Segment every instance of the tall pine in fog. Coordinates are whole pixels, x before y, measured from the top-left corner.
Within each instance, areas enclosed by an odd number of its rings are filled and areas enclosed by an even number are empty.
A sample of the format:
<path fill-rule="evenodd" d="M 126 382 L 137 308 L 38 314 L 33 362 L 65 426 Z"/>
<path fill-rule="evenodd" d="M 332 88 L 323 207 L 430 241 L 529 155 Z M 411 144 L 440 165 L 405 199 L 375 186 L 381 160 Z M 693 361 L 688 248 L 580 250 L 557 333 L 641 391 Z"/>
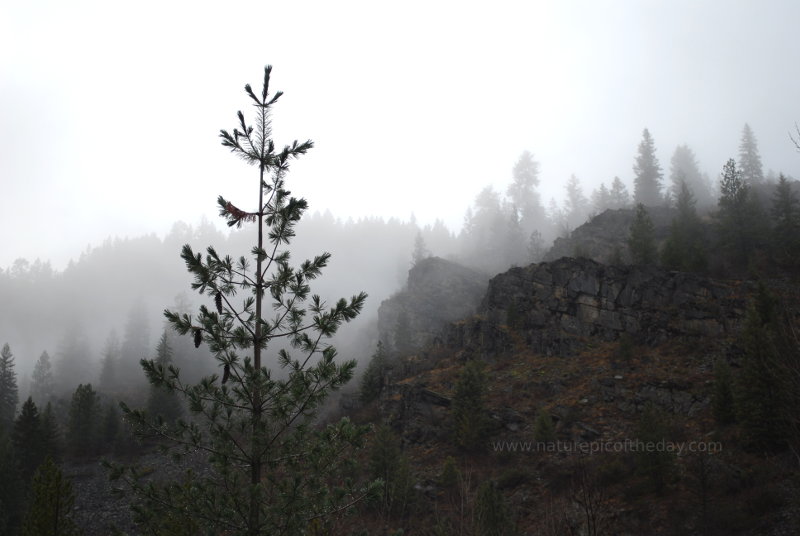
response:
<path fill-rule="evenodd" d="M 750 448 L 761 451 L 785 446 L 788 438 L 788 425 L 787 414 L 796 415 L 796 406 L 788 407 L 791 399 L 788 376 L 779 365 L 781 348 L 779 327 L 779 317 L 776 300 L 763 286 L 759 285 L 758 293 L 748 312 L 741 338 L 744 348 L 744 354 L 736 388 L 736 412 L 738 420 L 742 427 L 744 443 Z"/>
<path fill-rule="evenodd" d="M 707 263 L 703 238 L 703 230 L 695 208 L 695 199 L 685 182 L 681 182 L 681 187 L 676 198 L 678 215 L 672 222 L 669 235 L 665 243 L 662 253 L 662 262 L 664 266 L 672 269 L 684 271 L 703 271 Z"/>
<path fill-rule="evenodd" d="M 540 196 L 537 190 L 540 182 L 540 167 L 538 162 L 534 160 L 532 153 L 526 150 L 521 154 L 512 171 L 512 181 L 507 190 L 508 199 L 517 213 L 517 218 L 524 233 L 527 237 L 535 230 L 542 230 L 546 220 Z"/>
<path fill-rule="evenodd" d="M 631 202 L 629 193 L 627 188 L 620 178 L 615 175 L 609 193 L 609 207 L 607 208 L 616 209 L 627 208 Z"/>
<path fill-rule="evenodd" d="M 656 206 L 661 204 L 663 199 L 661 192 L 663 175 L 655 151 L 654 141 L 648 130 L 644 128 L 642 140 L 639 145 L 638 152 L 633 169 L 635 175 L 634 182 L 634 202 L 638 204 L 640 203 L 646 206 Z"/>
<path fill-rule="evenodd" d="M 452 431 L 455 442 L 460 448 L 466 451 L 474 451 L 482 446 L 488 430 L 485 401 L 487 382 L 486 376 L 481 362 L 472 360 L 467 362 L 462 370 L 456 385 L 451 408 L 452 412 Z"/>
<path fill-rule="evenodd" d="M 51 400 L 54 390 L 54 384 L 51 361 L 49 354 L 45 351 L 40 356 L 36 363 L 32 374 L 31 391 L 31 395 L 34 401 L 42 406 Z"/>
<path fill-rule="evenodd" d="M 12 437 L 14 446 L 16 450 L 20 471 L 24 480 L 30 479 L 36 469 L 43 460 L 46 454 L 44 445 L 42 424 L 39 412 L 31 397 L 22 405 L 21 411 L 15 422 Z"/>
<path fill-rule="evenodd" d="M 566 223 L 570 231 L 573 230 L 584 222 L 588 215 L 590 204 L 584 194 L 580 182 L 577 177 L 573 174 L 567 182 L 565 186 L 565 211 Z"/>
<path fill-rule="evenodd" d="M 48 458 L 38 469 L 33 479 L 31 499 L 22 527 L 22 536 L 40 536 L 44 535 L 71 536 L 76 536 L 82 533 L 74 521 L 74 495 L 70 481 L 64 477 L 60 469 L 52 459 Z"/>
<path fill-rule="evenodd" d="M 325 341 L 361 311 L 366 298 L 364 292 L 329 306 L 310 291 L 310 282 L 319 276 L 331 257 L 327 252 L 292 267 L 288 248 L 296 225 L 308 206 L 305 200 L 291 196 L 284 181 L 292 160 L 308 152 L 313 142 L 296 142 L 279 149 L 272 138 L 271 111 L 282 92 L 269 93 L 271 66 L 265 67 L 262 91 L 256 94 L 248 84 L 245 89 L 256 114 L 255 125 L 249 125 L 240 111 L 238 127 L 231 132 L 221 131 L 222 144 L 258 171 L 258 191 L 251 210 L 246 210 L 219 196 L 219 211 L 230 226 L 252 225 L 252 248 L 239 257 L 223 256 L 210 246 L 204 256 L 185 244 L 181 255 L 194 279 L 193 288 L 208 299 L 195 316 L 165 311 L 166 318 L 180 334 L 192 336 L 196 346 L 207 345 L 216 359 L 221 375 L 213 375 L 192 386 L 183 382 L 177 369 L 151 360 L 141 362 L 150 383 L 181 394 L 193 415 L 173 429 L 153 425 L 142 412 L 123 409 L 141 431 L 158 435 L 177 448 L 173 453 L 180 456 L 182 445 L 208 453 L 212 471 L 205 474 L 187 474 L 185 483 L 139 483 L 134 470 L 119 468 L 112 476 L 126 478 L 142 499 L 135 514 L 148 531 L 158 532 L 168 523 L 183 522 L 203 533 L 247 535 L 305 533 L 312 525 L 319 528 L 365 496 L 370 486 L 357 486 L 346 476 L 353 470 L 351 449 L 359 447 L 365 430 L 344 420 L 320 429 L 316 425 L 316 414 L 331 392 L 345 384 L 353 375 L 355 361 L 339 361 L 336 350 Z"/>
<path fill-rule="evenodd" d="M 69 454 L 75 457 L 83 457 L 90 456 L 96 453 L 100 437 L 100 404 L 99 395 L 95 392 L 90 384 L 80 384 L 73 394 L 69 408 L 67 430 L 66 434 L 67 448 Z"/>
<path fill-rule="evenodd" d="M 0 351 L 0 435 L 9 431 L 12 427 L 18 402 L 18 391 L 14 359 L 12 352 L 7 342 Z"/>
<path fill-rule="evenodd" d="M 741 170 L 737 169 L 734 159 L 729 159 L 725 165 L 720 180 L 720 194 L 716 216 L 718 227 L 719 240 L 730 261 L 736 266 L 746 268 L 754 248 L 758 245 L 761 222 L 758 212 L 758 204 L 754 198 Z"/>
<path fill-rule="evenodd" d="M 763 182 L 764 178 L 761 159 L 756 138 L 750 126 L 746 123 L 743 128 L 739 150 L 739 166 L 742 174 L 742 178 L 747 185 L 752 186 L 757 185 Z"/>
<path fill-rule="evenodd" d="M 670 161 L 670 180 L 669 193 L 672 203 L 677 203 L 684 183 L 699 207 L 707 207 L 713 203 L 709 185 L 701 172 L 694 151 L 686 144 L 677 146 Z"/>

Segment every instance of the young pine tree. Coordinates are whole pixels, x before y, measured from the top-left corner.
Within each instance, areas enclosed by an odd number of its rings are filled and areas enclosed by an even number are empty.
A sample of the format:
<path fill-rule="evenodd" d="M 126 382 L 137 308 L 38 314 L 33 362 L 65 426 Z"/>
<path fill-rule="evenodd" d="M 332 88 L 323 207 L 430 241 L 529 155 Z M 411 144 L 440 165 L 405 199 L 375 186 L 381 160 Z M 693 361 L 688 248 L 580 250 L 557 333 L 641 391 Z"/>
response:
<path fill-rule="evenodd" d="M 776 305 L 773 298 L 764 287 L 760 286 L 755 302 L 750 308 L 742 335 L 742 342 L 745 350 L 736 386 L 736 414 L 743 431 L 743 438 L 747 448 L 762 451 L 775 449 L 785 446 L 788 434 L 787 410 L 794 414 L 797 408 L 790 408 L 788 402 L 791 398 L 786 383 L 787 379 L 779 366 L 779 350 L 781 346 L 778 338 Z"/>
<path fill-rule="evenodd" d="M 38 468 L 33 479 L 31 501 L 22 526 L 22 536 L 56 535 L 61 536 L 77 536 L 80 532 L 73 519 L 74 503 L 74 496 L 71 484 L 62 474 L 59 468 L 51 458 L 47 458 Z"/>
<path fill-rule="evenodd" d="M 16 376 L 14 369 L 14 358 L 12 353 L 8 344 L 4 344 L 0 353 L 0 435 L 9 432 L 12 428 L 18 402 L 18 390 Z"/>
<path fill-rule="evenodd" d="M 36 469 L 45 457 L 41 419 L 37 407 L 30 396 L 22 407 L 20 414 L 15 421 L 12 438 L 17 455 L 20 471 L 24 481 L 30 479 Z"/>
<path fill-rule="evenodd" d="M 412 253 L 412 266 L 416 266 L 419 262 L 431 256 L 431 253 L 428 249 L 424 239 L 421 232 L 418 232 L 415 238 L 414 247 Z"/>
<path fill-rule="evenodd" d="M 453 433 L 456 444 L 465 451 L 475 450 L 481 446 L 487 434 L 487 425 L 485 401 L 485 396 L 487 388 L 487 382 L 482 363 L 473 360 L 468 362 L 464 367 L 457 383 L 452 403 Z"/>
<path fill-rule="evenodd" d="M 639 203 L 636 208 L 635 216 L 630 228 L 630 233 L 628 241 L 629 248 L 632 259 L 635 264 L 652 264 L 656 261 L 658 251 L 655 244 L 655 233 L 654 226 L 646 208 L 642 203 Z"/>
<path fill-rule="evenodd" d="M 359 486 L 347 477 L 353 465 L 351 450 L 362 445 L 365 429 L 344 420 L 321 429 L 316 424 L 316 414 L 330 393 L 352 379 L 356 361 L 338 361 L 336 350 L 325 341 L 361 311 L 367 295 L 361 293 L 328 308 L 319 296 L 311 295 L 309 283 L 321 274 L 331 254 L 325 253 L 292 267 L 288 247 L 295 233 L 294 227 L 308 207 L 304 199 L 292 197 L 284 181 L 292 160 L 308 152 L 313 142 L 296 142 L 279 149 L 272 138 L 271 111 L 282 92 L 270 93 L 270 65 L 264 71 L 263 89 L 257 94 L 248 85 L 244 88 L 255 110 L 255 125 L 249 125 L 240 111 L 238 128 L 220 133 L 223 146 L 257 169 L 252 210 L 245 210 L 220 196 L 217 204 L 229 226 L 253 225 L 253 247 L 246 256 L 223 256 L 210 246 L 204 256 L 185 244 L 181 255 L 194 278 L 193 288 L 209 298 L 210 305 L 202 305 L 196 316 L 165 311 L 166 318 L 180 334 L 193 336 L 196 347 L 206 343 L 222 371 L 222 377 L 213 374 L 194 385 L 184 383 L 177 368 L 144 359 L 141 363 L 151 384 L 174 391 L 187 400 L 191 417 L 172 429 L 156 426 L 141 412 L 122 408 L 139 429 L 159 435 L 180 455 L 184 448 L 207 453 L 211 470 L 206 474 L 188 473 L 182 482 L 143 484 L 135 479 L 135 470 L 116 470 L 112 476 L 125 476 L 143 501 L 136 512 L 139 522 L 149 527 L 162 527 L 165 519 L 177 516 L 192 522 L 202 534 L 260 535 L 277 533 L 298 534 L 348 510 L 375 486 Z"/>
<path fill-rule="evenodd" d="M 383 390 L 387 364 L 383 344 L 379 341 L 375 351 L 361 379 L 360 396 L 362 403 L 367 404 L 377 399 Z"/>
<path fill-rule="evenodd" d="M 383 481 L 383 492 L 381 497 L 380 508 L 382 513 L 387 516 L 401 516 L 407 513 L 412 494 L 413 484 L 408 458 L 403 454 L 400 445 L 400 440 L 397 436 L 387 425 L 383 424 L 376 428 L 372 447 L 370 453 L 369 467 L 372 477 Z"/>
<path fill-rule="evenodd" d="M 636 452 L 636 462 L 638 471 L 648 479 L 655 492 L 661 493 L 671 481 L 675 467 L 675 457 L 674 453 L 664 448 L 665 442 L 669 440 L 668 435 L 669 431 L 667 419 L 663 412 L 648 402 L 637 423 L 636 436 L 646 447 Z"/>
<path fill-rule="evenodd" d="M 514 523 L 508 505 L 493 481 L 485 480 L 478 488 L 475 500 L 475 533 L 484 536 L 509 536 L 514 534 Z"/>
<path fill-rule="evenodd" d="M 556 440 L 556 433 L 552 418 L 546 408 L 541 408 L 536 417 L 534 424 L 534 437 L 537 442 L 542 443 L 552 442 Z"/>

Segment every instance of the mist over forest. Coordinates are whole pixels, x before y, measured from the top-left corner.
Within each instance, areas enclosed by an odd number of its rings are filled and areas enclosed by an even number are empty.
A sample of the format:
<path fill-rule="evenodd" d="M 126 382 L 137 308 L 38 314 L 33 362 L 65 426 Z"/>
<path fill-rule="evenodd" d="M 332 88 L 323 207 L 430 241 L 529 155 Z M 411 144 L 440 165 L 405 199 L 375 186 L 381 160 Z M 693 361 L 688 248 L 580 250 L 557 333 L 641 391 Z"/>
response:
<path fill-rule="evenodd" d="M 0 288 L 5 306 L 0 311 L 1 338 L 14 348 L 23 394 L 36 361 L 43 351 L 50 355 L 65 392 L 75 386 L 67 378 L 99 379 L 109 347 L 119 346 L 121 362 L 128 363 L 125 374 L 142 375 L 135 363 L 152 355 L 159 337 L 165 331 L 164 308 L 192 311 L 203 301 L 188 288 L 192 280 L 179 256 L 182 245 L 189 244 L 199 252 L 211 245 L 223 254 L 246 251 L 251 236 L 246 229 L 227 231 L 205 218 L 193 226 L 178 220 L 163 238 L 153 234 L 126 238 L 108 237 L 102 244 L 90 245 L 62 270 L 54 270 L 48 261 L 19 258 L 0 272 Z M 510 168 L 504 191 L 487 184 L 476 196 L 472 205 L 465 209 L 462 228 L 454 232 L 440 220 L 422 226 L 412 215 L 410 220 L 376 217 L 358 219 L 337 217 L 329 211 L 309 213 L 300 223 L 290 253 L 297 263 L 326 251 L 334 256 L 313 290 L 329 302 L 362 290 L 370 296 L 364 312 L 346 334 L 340 334 L 335 344 L 355 358 L 366 359 L 377 341 L 374 327 L 379 304 L 404 286 L 409 268 L 422 256 L 437 256 L 456 261 L 489 275 L 541 260 L 557 237 L 566 237 L 586 220 L 607 210 L 633 207 L 635 194 L 632 182 L 615 176 L 589 192 L 574 174 L 564 183 L 561 201 L 551 198 L 546 204 L 540 193 L 541 167 L 533 152 L 524 151 Z M 658 163 L 655 142 L 646 128 L 642 140 L 653 160 L 665 188 L 649 199 L 639 196 L 648 205 L 676 206 L 682 180 L 687 184 L 700 215 L 707 215 L 716 208 L 721 171 L 702 170 L 693 149 L 683 143 L 675 148 L 669 163 Z M 750 175 L 745 180 L 759 190 L 766 212 L 779 175 L 762 162 L 756 134 L 745 124 L 735 154 Z M 210 372 L 209 356 L 198 350 L 196 362 L 186 361 L 187 366 Z M 632 170 L 640 165 L 632 147 Z M 625 164 L 620 164 L 620 175 L 629 176 Z"/>
<path fill-rule="evenodd" d="M 229 536 L 399 536 L 642 535 L 742 536 L 800 534 L 800 123 L 797 31 L 800 3 L 696 0 L 530 2 L 270 3 L 245 1 L 234 6 L 144 2 L 128 5 L 79 1 L 7 3 L 0 11 L 0 68 L 0 536 Z"/>

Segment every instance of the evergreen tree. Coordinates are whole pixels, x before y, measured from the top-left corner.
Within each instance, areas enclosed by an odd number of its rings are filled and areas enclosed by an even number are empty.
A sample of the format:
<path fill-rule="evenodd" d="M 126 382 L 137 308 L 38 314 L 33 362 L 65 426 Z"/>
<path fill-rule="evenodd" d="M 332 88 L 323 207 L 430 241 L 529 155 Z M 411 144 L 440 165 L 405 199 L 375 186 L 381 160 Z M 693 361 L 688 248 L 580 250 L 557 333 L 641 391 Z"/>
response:
<path fill-rule="evenodd" d="M 90 354 L 87 336 L 78 319 L 70 318 L 71 327 L 67 328 L 60 341 L 54 368 L 55 368 L 54 379 L 56 393 L 60 395 L 73 392 L 76 386 L 87 381 L 85 370 L 93 370 L 89 358 Z"/>
<path fill-rule="evenodd" d="M 523 235 L 528 234 L 543 227 L 546 222 L 540 196 L 536 189 L 540 182 L 540 164 L 534 160 L 532 153 L 526 150 L 521 155 L 513 169 L 512 176 L 512 183 L 508 186 L 507 194 L 516 213 Z"/>
<path fill-rule="evenodd" d="M 764 180 L 761 158 L 760 157 L 756 138 L 752 130 L 748 124 L 744 124 L 739 151 L 739 163 L 744 183 L 749 186 L 761 184 Z"/>
<path fill-rule="evenodd" d="M 800 264 L 800 205 L 795 191 L 793 191 L 792 186 L 784 175 L 780 174 L 777 186 L 773 197 L 772 212 L 774 223 L 772 235 L 772 242 L 776 259 L 784 266 L 795 271 Z"/>
<path fill-rule="evenodd" d="M 447 494 L 456 491 L 461 477 L 460 473 L 457 467 L 455 459 L 451 456 L 448 456 L 445 460 L 441 473 L 438 480 L 441 487 Z"/>
<path fill-rule="evenodd" d="M 565 187 L 566 192 L 565 203 L 566 222 L 569 229 L 573 230 L 584 222 L 588 215 L 589 203 L 584 194 L 579 181 L 573 173 L 570 178 Z"/>
<path fill-rule="evenodd" d="M 135 303 L 129 311 L 121 345 L 119 349 L 119 358 L 114 364 L 116 380 L 121 387 L 125 387 L 128 391 L 137 390 L 143 386 L 145 382 L 138 365 L 140 361 L 148 356 L 150 351 L 150 330 L 144 303 L 140 300 Z M 112 347 L 108 346 L 105 350 L 112 351 Z M 108 340 L 109 344 L 113 342 Z M 114 355 L 110 353 L 106 355 Z"/>
<path fill-rule="evenodd" d="M 635 174 L 634 185 L 634 202 L 638 204 L 642 204 L 646 206 L 656 206 L 661 204 L 663 199 L 661 192 L 663 175 L 657 158 L 655 152 L 654 142 L 648 130 L 644 129 L 643 134 L 643 138 L 639 145 L 637 157 L 633 169 Z"/>
<path fill-rule="evenodd" d="M 516 210 L 506 204 L 504 211 L 508 215 L 507 224 L 507 229 L 504 238 L 504 259 L 503 264 L 507 267 L 516 266 L 527 261 L 525 234 Z"/>
<path fill-rule="evenodd" d="M 360 396 L 362 403 L 367 404 L 377 399 L 380 395 L 383 389 L 383 384 L 386 371 L 386 357 L 382 343 L 379 341 L 375 351 L 361 379 Z"/>
<path fill-rule="evenodd" d="M 46 453 L 44 449 L 41 419 L 37 407 L 30 396 L 22 406 L 20 414 L 15 421 L 12 437 L 18 460 L 21 473 L 24 480 L 30 479 L 35 470 L 44 459 Z"/>
<path fill-rule="evenodd" d="M 611 208 L 611 194 L 605 184 L 601 183 L 600 187 L 594 190 L 592 194 L 592 210 L 594 214 L 599 214 L 610 208 Z"/>
<path fill-rule="evenodd" d="M 634 220 L 631 225 L 628 244 L 632 259 L 635 264 L 651 264 L 655 262 L 657 258 L 657 249 L 655 243 L 655 233 L 654 226 L 646 208 L 641 202 L 637 206 Z"/>
<path fill-rule="evenodd" d="M 211 305 L 202 305 L 196 317 L 165 311 L 166 318 L 181 335 L 192 334 L 196 346 L 207 345 L 223 370 L 224 383 L 215 374 L 194 385 L 185 384 L 176 368 L 145 360 L 141 363 L 151 384 L 176 391 L 186 398 L 193 418 L 178 422 L 174 431 L 152 424 L 142 412 L 122 408 L 141 431 L 158 434 L 176 447 L 172 454 L 181 455 L 181 444 L 209 453 L 210 475 L 186 474 L 184 482 L 141 483 L 132 469 L 117 468 L 112 476 L 125 478 L 142 499 L 135 511 L 139 523 L 154 529 L 164 525 L 164 519 L 177 516 L 199 526 L 201 533 L 255 535 L 276 533 L 302 534 L 311 526 L 343 513 L 365 496 L 372 486 L 360 487 L 347 477 L 354 470 L 351 450 L 360 446 L 366 431 L 345 419 L 321 429 L 315 426 L 318 411 L 330 393 L 352 378 L 356 361 L 338 362 L 336 350 L 325 342 L 339 327 L 359 314 L 367 297 L 363 292 L 328 308 L 318 296 L 311 296 L 309 282 L 319 276 L 331 257 L 327 252 L 292 268 L 288 248 L 296 225 L 307 208 L 307 201 L 293 197 L 284 184 L 291 160 L 308 152 L 313 142 L 295 142 L 279 150 L 272 139 L 270 111 L 282 93 L 269 93 L 271 66 L 264 70 L 263 90 L 257 95 L 248 84 L 245 88 L 257 115 L 254 127 L 247 124 L 243 113 L 239 112 L 239 125 L 232 133 L 221 131 L 222 144 L 258 170 L 258 198 L 254 211 L 244 211 L 220 196 L 218 208 L 230 227 L 255 223 L 253 258 L 222 256 L 211 246 L 204 257 L 185 244 L 181 255 L 194 278 L 193 288 L 209 298 Z M 268 362 L 267 349 L 274 349 L 275 356 Z M 284 370 L 279 375 L 271 367 L 275 363 Z"/>
<path fill-rule="evenodd" d="M 415 238 L 414 248 L 412 254 L 412 265 L 414 266 L 423 260 L 430 257 L 431 255 L 430 251 L 428 250 L 424 239 L 421 232 L 418 232 Z"/>
<path fill-rule="evenodd" d="M 25 494 L 14 447 L 9 434 L 0 433 L 0 534 L 14 534 L 18 527 L 20 519 L 21 501 Z"/>
<path fill-rule="evenodd" d="M 502 495 L 493 481 L 485 480 L 478 488 L 475 501 L 476 534 L 484 536 L 508 536 L 514 533 L 514 524 L 508 507 Z"/>
<path fill-rule="evenodd" d="M 105 392 L 116 392 L 120 386 L 120 378 L 118 378 L 118 371 L 121 351 L 119 338 L 117 334 L 116 330 L 112 330 L 106 340 L 102 353 L 100 378 L 99 381 L 100 389 Z"/>
<path fill-rule="evenodd" d="M 736 414 L 744 433 L 744 439 L 747 447 L 756 450 L 770 450 L 784 445 L 787 437 L 786 411 L 790 398 L 787 393 L 786 378 L 778 365 L 780 344 L 778 340 L 776 307 L 774 298 L 760 285 L 754 304 L 750 307 L 742 336 L 744 351 L 743 363 L 736 386 Z M 797 408 L 789 408 L 793 413 Z"/>
<path fill-rule="evenodd" d="M 457 382 L 452 402 L 453 431 L 455 442 L 461 449 L 468 451 L 475 450 L 483 445 L 488 430 L 487 425 L 485 399 L 487 383 L 482 364 L 475 360 L 466 363 Z"/>
<path fill-rule="evenodd" d="M 41 431 L 42 449 L 45 455 L 51 457 L 58 462 L 61 458 L 62 450 L 62 442 L 61 435 L 52 406 L 51 402 L 47 402 L 45 408 L 40 415 Z"/>
<path fill-rule="evenodd" d="M 569 237 L 571 230 L 568 224 L 565 210 L 560 207 L 555 199 L 551 198 L 548 208 L 548 216 L 559 237 Z"/>
<path fill-rule="evenodd" d="M 70 481 L 63 476 L 59 468 L 51 458 L 47 458 L 45 462 L 37 469 L 33 482 L 31 501 L 23 523 L 22 536 L 40 536 L 44 535 L 71 536 L 81 534 L 73 519 L 74 505 L 74 496 Z"/>
<path fill-rule="evenodd" d="M 685 271 L 703 271 L 707 263 L 703 241 L 702 228 L 695 209 L 695 202 L 691 192 L 685 182 L 682 182 L 677 199 L 678 217 L 672 221 L 669 235 L 665 243 L 662 253 L 662 263 L 668 268 Z"/>
<path fill-rule="evenodd" d="M 48 353 L 45 350 L 40 356 L 35 365 L 32 375 L 32 379 L 30 392 L 33 400 L 43 406 L 50 400 L 53 395 L 54 386 L 51 361 Z"/>
<path fill-rule="evenodd" d="M 11 430 L 16 412 L 16 407 L 18 403 L 18 390 L 16 376 L 14 369 L 15 364 L 13 355 L 7 342 L 0 351 L 0 435 Z"/>
<path fill-rule="evenodd" d="M 68 418 L 67 431 L 67 448 L 70 455 L 78 457 L 89 456 L 95 453 L 97 449 L 99 437 L 100 409 L 100 402 L 99 397 L 90 384 L 80 384 L 72 395 Z"/>
<path fill-rule="evenodd" d="M 552 419 L 549 413 L 545 408 L 541 408 L 537 414 L 534 424 L 534 437 L 537 442 L 544 443 L 556 441 L 556 436 L 555 427 Z"/>
<path fill-rule="evenodd" d="M 181 417 L 183 413 L 180 400 L 174 390 L 170 390 L 164 386 L 151 385 L 147 408 L 148 415 L 157 416 L 167 424 L 172 425 Z M 167 338 L 167 333 L 165 330 L 160 339 L 156 351 L 156 356 L 154 362 L 166 370 L 172 365 L 172 351 Z"/>
<path fill-rule="evenodd" d="M 520 211 L 523 218 L 526 216 L 527 211 L 539 209 L 540 203 L 537 192 L 534 189 L 539 186 L 540 181 L 539 177 L 540 169 L 539 163 L 535 161 L 531 152 L 524 150 L 514 167 L 512 174 L 513 180 L 508 188 L 507 193 L 513 205 Z"/>
<path fill-rule="evenodd" d="M 101 433 L 102 443 L 105 448 L 113 447 L 118 442 L 120 435 L 120 417 L 117 405 L 113 403 L 109 403 L 106 407 L 102 420 Z"/>
<path fill-rule="evenodd" d="M 387 425 L 383 424 L 376 428 L 372 447 L 370 453 L 369 465 L 372 478 L 379 479 L 383 481 L 383 489 L 380 507 L 383 514 L 401 516 L 406 513 L 412 494 L 413 485 L 408 458 L 401 451 L 399 438 Z"/>
<path fill-rule="evenodd" d="M 670 161 L 670 185 L 669 194 L 673 202 L 677 202 L 681 194 L 684 182 L 693 197 L 701 207 L 707 207 L 713 203 L 710 190 L 710 186 L 705 178 L 700 171 L 695 154 L 686 144 L 677 146 Z"/>
<path fill-rule="evenodd" d="M 627 208 L 631 203 L 629 194 L 626 186 L 619 178 L 615 176 L 609 191 L 609 204 L 608 208 L 615 209 Z"/>
<path fill-rule="evenodd" d="M 733 159 L 729 159 L 724 167 L 720 182 L 720 197 L 718 203 L 717 220 L 721 245 L 735 263 L 741 266 L 747 266 L 753 249 L 757 246 L 761 219 L 758 213 L 757 201 L 752 197 L 749 187 L 745 181 L 742 172 L 738 170 Z"/>
<path fill-rule="evenodd" d="M 541 261 L 547 250 L 545 246 L 545 242 L 540 231 L 536 230 L 530 234 L 528 245 L 528 262 L 536 263 Z"/>
<path fill-rule="evenodd" d="M 673 474 L 675 463 L 674 453 L 664 448 L 665 442 L 669 440 L 668 435 L 668 424 L 663 413 L 651 403 L 647 403 L 637 424 L 637 440 L 643 444 L 644 448 L 637 450 L 637 470 L 648 478 L 655 491 L 662 492 L 670 481 Z"/>
<path fill-rule="evenodd" d="M 487 186 L 477 196 L 474 203 L 474 210 L 468 210 L 461 236 L 463 253 L 468 263 L 482 270 L 491 271 L 496 271 L 507 268 L 505 264 L 506 255 L 504 250 L 507 227 L 507 219 L 502 208 L 499 194 L 491 186 Z"/>

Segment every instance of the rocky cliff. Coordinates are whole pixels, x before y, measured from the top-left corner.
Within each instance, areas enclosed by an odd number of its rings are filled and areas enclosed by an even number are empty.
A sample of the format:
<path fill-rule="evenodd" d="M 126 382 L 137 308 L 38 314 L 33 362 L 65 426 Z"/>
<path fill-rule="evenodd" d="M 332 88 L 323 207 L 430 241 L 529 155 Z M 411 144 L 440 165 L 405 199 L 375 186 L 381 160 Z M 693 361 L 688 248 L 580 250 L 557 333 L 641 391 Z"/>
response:
<path fill-rule="evenodd" d="M 491 279 L 477 317 L 449 326 L 443 341 L 447 346 L 477 350 L 484 356 L 495 356 L 512 346 L 511 331 L 532 351 L 546 355 L 571 354 L 590 339 L 612 341 L 627 333 L 638 343 L 656 344 L 677 338 L 696 337 L 713 337 L 735 331 L 744 315 L 746 289 L 739 283 L 715 280 L 692 274 L 666 271 L 655 267 L 635 266 L 607 266 L 588 259 L 563 258 L 558 260 L 512 269 Z"/>
<path fill-rule="evenodd" d="M 399 346 L 411 351 L 416 350 L 431 342 L 446 324 L 473 315 L 485 292 L 488 277 L 483 274 L 442 258 L 431 257 L 422 260 L 409 270 L 407 283 L 404 289 L 381 303 L 378 312 L 378 324 L 380 340 L 390 348 L 395 349 Z M 406 340 L 397 342 L 396 338 L 399 331 Z M 400 326 L 403 322 L 408 324 L 404 327 Z"/>

